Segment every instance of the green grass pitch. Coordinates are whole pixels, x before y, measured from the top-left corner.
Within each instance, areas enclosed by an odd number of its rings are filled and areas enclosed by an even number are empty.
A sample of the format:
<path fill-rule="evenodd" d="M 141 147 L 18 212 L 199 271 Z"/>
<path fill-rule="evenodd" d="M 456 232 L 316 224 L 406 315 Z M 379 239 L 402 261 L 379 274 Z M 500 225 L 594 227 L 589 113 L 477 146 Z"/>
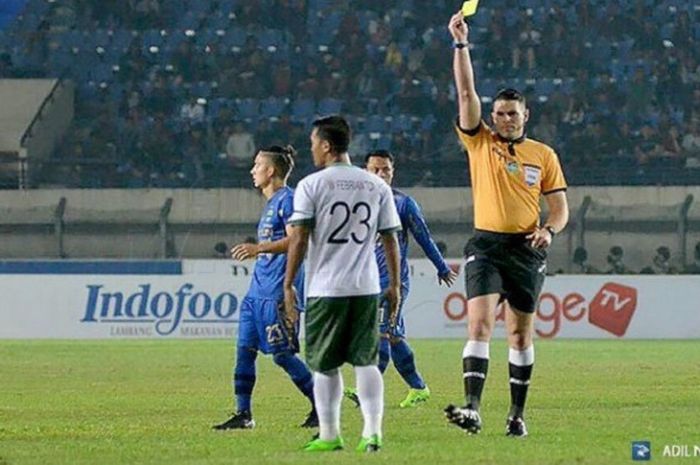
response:
<path fill-rule="evenodd" d="M 113 341 L 0 341 L 0 465 L 43 464 L 318 464 L 332 461 L 338 465 L 358 462 L 396 464 L 630 464 L 632 440 L 651 440 L 653 463 L 676 463 L 700 460 L 662 458 L 664 444 L 700 444 L 697 429 L 700 400 L 700 354 L 697 341 L 558 340 L 537 342 L 535 370 L 528 403 L 527 417 L 530 436 L 522 441 L 504 437 L 504 425 L 509 399 L 505 342 L 493 341 L 490 370 L 482 407 L 484 430 L 480 436 L 467 436 L 445 422 L 441 409 L 450 402 L 462 403 L 461 353 L 463 340 L 412 340 L 418 364 L 434 395 L 428 403 L 411 410 L 398 409 L 407 389 L 391 366 L 386 376 L 385 448 L 379 455 L 360 457 L 352 450 L 359 439 L 361 415 L 348 401 L 343 401 L 342 424 L 347 450 L 330 454 L 305 454 L 298 450 L 312 433 L 297 427 L 308 411 L 308 405 L 284 374 L 269 358 L 260 357 L 253 408 L 257 426 L 253 431 L 213 432 L 210 425 L 224 420 L 232 409 L 230 377 L 234 349 L 231 341 L 145 341 L 123 340 Z M 349 369 L 344 370 L 346 386 L 354 381 Z"/>

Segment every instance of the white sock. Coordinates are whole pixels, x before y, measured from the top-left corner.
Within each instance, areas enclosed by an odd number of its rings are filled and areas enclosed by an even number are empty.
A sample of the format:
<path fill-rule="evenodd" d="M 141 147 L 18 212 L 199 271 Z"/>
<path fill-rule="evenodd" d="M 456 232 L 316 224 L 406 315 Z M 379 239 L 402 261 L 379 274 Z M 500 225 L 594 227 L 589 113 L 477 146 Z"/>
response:
<path fill-rule="evenodd" d="M 319 438 L 323 440 L 335 440 L 340 434 L 340 411 L 343 392 L 343 380 L 338 368 L 324 373 L 314 372 L 314 390 L 315 406 L 319 420 Z"/>
<path fill-rule="evenodd" d="M 511 348 L 509 350 L 509 363 L 518 366 L 528 366 L 534 364 L 535 358 L 534 345 L 530 345 L 529 347 L 523 350 L 519 350 Z"/>
<path fill-rule="evenodd" d="M 463 349 L 463 358 L 470 357 L 474 357 L 488 360 L 490 357 L 489 342 L 478 341 L 474 340 L 469 340 L 466 344 Z"/>
<path fill-rule="evenodd" d="M 384 405 L 384 389 L 383 378 L 377 366 L 373 365 L 367 366 L 355 367 L 356 379 L 359 400 L 364 420 L 364 424 L 362 437 L 368 438 L 375 434 L 381 437 L 382 433 L 381 429 Z"/>

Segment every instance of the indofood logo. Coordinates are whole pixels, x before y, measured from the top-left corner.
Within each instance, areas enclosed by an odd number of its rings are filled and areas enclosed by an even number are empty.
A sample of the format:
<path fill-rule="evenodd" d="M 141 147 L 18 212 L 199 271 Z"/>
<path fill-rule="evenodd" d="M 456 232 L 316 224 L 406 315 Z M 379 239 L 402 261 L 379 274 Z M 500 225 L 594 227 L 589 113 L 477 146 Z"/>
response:
<path fill-rule="evenodd" d="M 84 316 L 80 321 L 84 323 L 105 323 L 129 325 L 116 328 L 111 331 L 112 336 L 137 336 L 150 335 L 154 329 L 157 335 L 166 336 L 173 334 L 179 327 L 181 336 L 229 336 L 233 329 L 214 328 L 216 324 L 238 322 L 234 316 L 238 307 L 238 299 L 234 294 L 226 292 L 214 296 L 202 291 L 195 291 L 193 284 L 185 283 L 174 293 L 163 291 L 154 292 L 149 284 L 137 285 L 138 290 L 131 294 L 105 290 L 103 285 L 87 285 L 88 293 Z M 211 329 L 203 330 L 202 326 L 208 324 Z M 199 328 L 187 327 L 195 323 Z"/>

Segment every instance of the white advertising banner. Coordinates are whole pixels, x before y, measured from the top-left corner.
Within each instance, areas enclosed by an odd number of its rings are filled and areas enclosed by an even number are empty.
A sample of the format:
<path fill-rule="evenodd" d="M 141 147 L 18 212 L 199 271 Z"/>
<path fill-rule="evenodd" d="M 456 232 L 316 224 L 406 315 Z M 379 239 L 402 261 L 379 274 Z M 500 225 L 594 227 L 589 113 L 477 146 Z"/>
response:
<path fill-rule="evenodd" d="M 0 280 L 0 338 L 235 338 L 240 303 L 248 289 L 252 262 L 238 263 L 225 260 L 186 260 L 173 272 L 161 274 L 148 267 L 148 272 L 112 272 L 113 267 L 95 266 L 96 273 L 44 272 L 40 268 L 15 274 L 4 271 Z M 536 312 L 535 330 L 539 338 L 700 338 L 700 276 L 602 276 L 557 276 L 548 278 Z M 426 260 L 412 260 L 411 291 L 403 308 L 408 336 L 422 338 L 462 338 L 466 336 L 467 307 L 462 274 L 453 288 L 439 287 L 433 266 Z M 503 337 L 503 313 L 498 310 L 496 336 Z"/>
<path fill-rule="evenodd" d="M 226 260 L 204 260 L 200 261 L 183 261 L 180 274 L 5 274 L 0 277 L 0 292 L 3 297 L 0 312 L 0 338 L 118 338 L 133 337 L 232 338 L 236 333 L 239 307 L 250 282 L 250 266 Z"/>
<path fill-rule="evenodd" d="M 700 338 L 700 275 L 655 276 L 650 275 L 561 275 L 547 278 L 535 314 L 535 332 L 539 338 Z M 467 301 L 464 290 L 464 278 L 461 269 L 459 281 L 451 288 L 439 287 L 434 269 L 428 260 L 414 260 L 412 266 L 411 293 L 404 308 L 408 336 L 421 338 L 454 337 L 465 338 L 467 333 Z M 499 308 L 496 315 L 496 336 L 505 336 L 503 308 Z"/>

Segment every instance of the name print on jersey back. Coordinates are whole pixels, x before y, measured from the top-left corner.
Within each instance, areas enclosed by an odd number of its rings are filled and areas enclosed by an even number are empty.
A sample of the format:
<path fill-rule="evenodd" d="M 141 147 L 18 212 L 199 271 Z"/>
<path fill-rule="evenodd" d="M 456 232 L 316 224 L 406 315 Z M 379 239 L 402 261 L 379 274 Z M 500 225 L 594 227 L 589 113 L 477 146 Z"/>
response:
<path fill-rule="evenodd" d="M 297 187 L 292 222 L 296 220 L 313 220 L 314 225 L 307 257 L 307 269 L 308 297 L 337 297 L 380 292 L 377 266 L 374 254 L 377 233 L 386 230 L 392 230 L 400 226 L 390 187 L 378 177 L 359 168 L 348 165 L 334 165 L 311 175 L 301 181 Z M 358 269 L 367 270 L 359 274 L 350 272 Z M 341 267 L 333 266 L 343 262 Z"/>

